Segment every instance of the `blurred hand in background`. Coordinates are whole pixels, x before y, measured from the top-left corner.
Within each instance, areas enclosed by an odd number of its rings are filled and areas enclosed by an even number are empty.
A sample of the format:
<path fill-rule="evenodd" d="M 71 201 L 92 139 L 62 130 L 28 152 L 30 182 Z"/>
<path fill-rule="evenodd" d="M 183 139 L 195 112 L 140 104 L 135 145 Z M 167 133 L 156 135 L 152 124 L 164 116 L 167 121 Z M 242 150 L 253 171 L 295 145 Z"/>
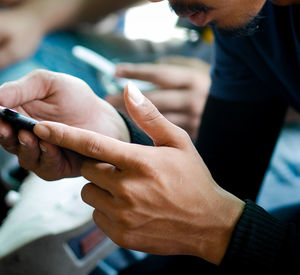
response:
<path fill-rule="evenodd" d="M 196 138 L 199 125 L 201 120 L 201 116 L 205 105 L 209 90 L 210 84 L 209 69 L 203 69 L 179 65 L 169 64 L 118 64 L 115 76 L 133 79 L 137 79 L 152 82 L 157 86 L 157 90 L 149 92 L 143 94 L 152 101 L 163 115 L 170 121 L 188 132 L 192 139 Z M 105 99 L 122 112 L 126 113 L 125 105 L 122 94 L 109 96 Z"/>

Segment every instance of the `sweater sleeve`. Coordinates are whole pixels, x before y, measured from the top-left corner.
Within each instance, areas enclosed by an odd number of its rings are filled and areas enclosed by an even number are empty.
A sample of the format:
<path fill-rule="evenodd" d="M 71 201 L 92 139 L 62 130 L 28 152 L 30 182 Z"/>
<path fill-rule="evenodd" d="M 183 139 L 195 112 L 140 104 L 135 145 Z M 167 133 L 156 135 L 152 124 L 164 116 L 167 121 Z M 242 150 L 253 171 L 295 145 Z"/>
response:
<path fill-rule="evenodd" d="M 300 237 L 295 224 L 287 223 L 274 217 L 251 201 L 255 200 L 266 170 L 284 118 L 286 107 L 283 101 L 270 100 L 262 101 L 238 101 L 234 102 L 209 96 L 204 113 L 197 142 L 197 149 L 208 167 L 217 183 L 226 190 L 243 199 L 252 199 L 246 201 L 246 206 L 233 234 L 231 241 L 221 266 L 228 270 L 227 274 L 241 274 L 248 271 L 256 272 L 267 271 L 261 274 L 276 274 L 279 269 L 296 270 L 297 272 L 289 274 L 300 274 L 299 264 L 300 254 Z"/>
<path fill-rule="evenodd" d="M 300 271 L 298 262 L 299 256 L 299 249 L 300 239 L 294 224 L 285 223 L 275 218 L 250 200 L 246 200 L 246 206 L 233 234 L 231 242 L 221 265 L 228 271 L 241 274 L 244 271 L 263 271 L 268 273 L 272 271 L 276 275 L 276 271 L 285 269 L 293 272 L 292 274 L 299 274 Z"/>
<path fill-rule="evenodd" d="M 125 122 L 130 134 L 131 142 L 132 143 L 144 145 L 153 146 L 153 142 L 151 138 L 144 132 L 139 128 L 128 118 L 123 114 L 120 111 L 119 113 Z"/>

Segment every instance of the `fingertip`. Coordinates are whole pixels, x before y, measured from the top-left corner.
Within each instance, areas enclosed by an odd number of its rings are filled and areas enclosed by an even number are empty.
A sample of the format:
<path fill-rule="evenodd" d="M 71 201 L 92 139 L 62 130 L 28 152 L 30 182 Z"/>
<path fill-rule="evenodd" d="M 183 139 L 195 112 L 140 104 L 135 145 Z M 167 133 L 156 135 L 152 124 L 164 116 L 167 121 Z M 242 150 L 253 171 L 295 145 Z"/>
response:
<path fill-rule="evenodd" d="M 40 138 L 45 140 L 49 139 L 51 133 L 50 131 L 48 122 L 38 122 L 40 123 L 36 124 L 33 130 L 34 134 L 38 136 Z"/>
<path fill-rule="evenodd" d="M 36 146 L 38 141 L 34 134 L 28 131 L 24 130 L 19 130 L 18 135 L 18 139 L 20 144 L 28 147 L 32 147 Z"/>
<path fill-rule="evenodd" d="M 40 149 L 42 152 L 43 153 L 47 153 L 48 151 L 48 149 L 46 145 L 41 142 L 39 144 Z"/>
<path fill-rule="evenodd" d="M 132 103 L 137 106 L 142 104 L 145 100 L 145 97 L 136 85 L 131 81 L 129 81 L 124 91 L 124 96 Z"/>
<path fill-rule="evenodd" d="M 4 139 L 8 138 L 12 136 L 14 132 L 12 127 L 7 123 L 3 121 L 0 121 L 0 135 L 2 139 Z"/>

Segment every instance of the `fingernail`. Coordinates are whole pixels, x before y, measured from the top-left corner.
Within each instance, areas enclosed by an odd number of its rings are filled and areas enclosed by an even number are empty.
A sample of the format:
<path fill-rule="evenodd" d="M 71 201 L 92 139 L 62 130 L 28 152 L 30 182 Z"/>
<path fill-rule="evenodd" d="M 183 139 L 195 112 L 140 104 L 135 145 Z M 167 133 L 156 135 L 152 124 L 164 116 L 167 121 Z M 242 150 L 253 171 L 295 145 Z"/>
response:
<path fill-rule="evenodd" d="M 128 84 L 128 93 L 130 98 L 136 106 L 142 104 L 145 98 L 143 94 L 141 92 L 136 86 L 133 82 L 129 81 Z"/>
<path fill-rule="evenodd" d="M 40 144 L 39 144 L 41 151 L 46 153 L 47 151 L 47 149 L 44 145 Z"/>
<path fill-rule="evenodd" d="M 35 134 L 41 138 L 42 139 L 48 139 L 50 136 L 50 131 L 47 127 L 43 125 L 37 124 L 34 128 L 34 130 Z"/>
<path fill-rule="evenodd" d="M 23 146 L 26 147 L 27 145 L 25 142 L 19 139 L 19 143 Z"/>
<path fill-rule="evenodd" d="M 27 145 L 26 139 L 25 141 L 22 137 L 18 137 L 19 142 L 22 146 L 26 147 Z"/>

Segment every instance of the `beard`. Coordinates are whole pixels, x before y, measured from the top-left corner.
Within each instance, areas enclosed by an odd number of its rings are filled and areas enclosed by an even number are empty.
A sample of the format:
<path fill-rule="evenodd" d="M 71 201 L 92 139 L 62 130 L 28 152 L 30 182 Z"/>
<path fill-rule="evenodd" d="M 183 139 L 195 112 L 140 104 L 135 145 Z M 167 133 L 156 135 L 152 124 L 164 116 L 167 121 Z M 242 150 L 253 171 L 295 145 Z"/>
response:
<path fill-rule="evenodd" d="M 259 23 L 264 17 L 260 13 L 254 16 L 250 15 L 248 16 L 249 20 L 245 24 L 235 27 L 219 27 L 217 23 L 216 22 L 212 22 L 208 25 L 211 25 L 221 33 L 228 35 L 233 36 L 241 37 L 250 36 L 259 31 L 260 27 Z"/>

